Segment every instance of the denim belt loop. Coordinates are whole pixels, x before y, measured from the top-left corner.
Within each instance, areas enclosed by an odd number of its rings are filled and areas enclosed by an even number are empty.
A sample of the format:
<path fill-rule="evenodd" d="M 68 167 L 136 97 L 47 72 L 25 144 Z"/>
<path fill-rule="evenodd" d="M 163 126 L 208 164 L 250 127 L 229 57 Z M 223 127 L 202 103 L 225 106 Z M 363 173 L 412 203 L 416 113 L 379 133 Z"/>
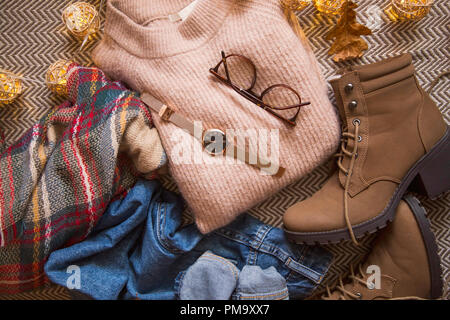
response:
<path fill-rule="evenodd" d="M 317 284 L 320 284 L 323 279 L 324 275 L 321 274 L 304 265 L 303 265 L 296 261 L 291 257 L 287 257 L 287 258 L 284 262 L 285 266 L 294 271 L 304 276 L 312 281 Z"/>

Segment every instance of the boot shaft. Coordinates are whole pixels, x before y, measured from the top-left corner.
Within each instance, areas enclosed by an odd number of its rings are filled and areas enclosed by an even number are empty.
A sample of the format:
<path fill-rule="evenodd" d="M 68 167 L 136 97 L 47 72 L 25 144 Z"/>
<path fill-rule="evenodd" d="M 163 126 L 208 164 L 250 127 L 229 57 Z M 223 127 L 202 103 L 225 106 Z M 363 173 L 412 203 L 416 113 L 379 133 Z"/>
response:
<path fill-rule="evenodd" d="M 363 264 L 355 268 L 350 267 L 350 274 L 349 278 L 330 292 L 326 298 L 335 300 L 343 297 L 347 298 L 371 300 L 376 299 L 389 299 L 415 297 L 429 299 L 439 298 L 442 294 L 442 283 L 439 257 L 437 251 L 437 246 L 428 221 L 425 216 L 425 211 L 421 206 L 418 200 L 411 196 L 406 196 L 405 201 L 401 201 L 397 209 L 397 215 L 394 221 L 384 230 L 380 233 L 373 245 L 372 250 Z M 339 287 L 345 289 L 340 291 Z"/>
<path fill-rule="evenodd" d="M 378 266 L 383 277 L 385 287 L 384 290 L 388 290 L 392 292 L 392 297 L 416 296 L 430 298 L 429 294 L 431 285 L 430 272 L 425 244 L 417 222 L 408 205 L 402 200 L 397 209 L 397 214 L 394 222 L 389 225 L 376 240 L 372 251 L 367 259 L 365 268 L 370 265 L 374 265 Z"/>
<path fill-rule="evenodd" d="M 356 123 L 359 125 L 359 133 L 355 140 L 349 140 L 347 147 L 350 151 L 353 147 L 354 143 L 358 143 L 358 150 L 349 190 L 350 195 L 354 196 L 372 183 L 381 180 L 386 180 L 397 182 L 403 178 L 409 168 L 428 151 L 445 133 L 447 127 L 439 110 L 429 96 L 419 85 L 414 74 L 411 55 L 406 54 L 368 65 L 348 68 L 340 78 L 331 81 L 335 94 L 338 108 L 344 126 L 350 133 L 354 132 Z M 343 162 L 343 167 L 348 167 L 351 159 L 347 158 Z M 342 186 L 345 182 L 345 174 L 341 172 L 340 177 Z"/>

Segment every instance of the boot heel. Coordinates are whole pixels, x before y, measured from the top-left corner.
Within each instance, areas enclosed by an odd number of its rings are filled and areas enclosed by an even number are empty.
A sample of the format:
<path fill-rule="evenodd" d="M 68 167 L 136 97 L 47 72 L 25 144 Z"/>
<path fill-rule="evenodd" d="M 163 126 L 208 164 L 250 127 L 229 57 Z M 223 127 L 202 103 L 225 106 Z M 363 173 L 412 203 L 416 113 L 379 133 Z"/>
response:
<path fill-rule="evenodd" d="M 425 165 L 422 167 L 411 185 L 412 190 L 425 195 L 432 199 L 436 198 L 441 194 L 449 190 L 450 190 L 450 140 L 448 132 L 445 139 L 440 146 L 436 146 L 437 150 L 431 154 L 428 159 L 424 159 Z"/>

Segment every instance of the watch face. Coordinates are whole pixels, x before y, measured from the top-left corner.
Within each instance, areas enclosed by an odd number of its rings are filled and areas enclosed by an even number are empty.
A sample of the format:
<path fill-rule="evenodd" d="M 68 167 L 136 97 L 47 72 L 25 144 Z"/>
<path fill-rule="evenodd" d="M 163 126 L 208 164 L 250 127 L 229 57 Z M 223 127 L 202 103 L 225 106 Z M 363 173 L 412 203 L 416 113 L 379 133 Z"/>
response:
<path fill-rule="evenodd" d="M 208 129 L 210 130 L 206 130 L 203 136 L 203 146 L 206 152 L 211 155 L 219 155 L 224 153 L 226 149 L 228 143 L 227 142 L 226 136 L 224 132 L 218 129 Z"/>

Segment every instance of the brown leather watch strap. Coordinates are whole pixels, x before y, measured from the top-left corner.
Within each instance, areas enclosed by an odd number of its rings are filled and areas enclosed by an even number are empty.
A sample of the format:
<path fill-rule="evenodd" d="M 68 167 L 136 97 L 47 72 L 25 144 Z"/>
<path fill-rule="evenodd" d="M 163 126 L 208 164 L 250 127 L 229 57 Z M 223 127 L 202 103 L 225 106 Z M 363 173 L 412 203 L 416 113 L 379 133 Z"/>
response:
<path fill-rule="evenodd" d="M 194 132 L 194 123 L 188 120 L 179 114 L 175 112 L 162 102 L 154 97 L 148 93 L 143 93 L 141 96 L 141 100 L 149 107 L 154 111 L 158 113 L 161 118 L 166 121 L 170 121 L 171 122 L 180 128 L 186 131 L 194 137 L 195 137 Z M 198 138 L 201 139 L 201 137 Z"/>

